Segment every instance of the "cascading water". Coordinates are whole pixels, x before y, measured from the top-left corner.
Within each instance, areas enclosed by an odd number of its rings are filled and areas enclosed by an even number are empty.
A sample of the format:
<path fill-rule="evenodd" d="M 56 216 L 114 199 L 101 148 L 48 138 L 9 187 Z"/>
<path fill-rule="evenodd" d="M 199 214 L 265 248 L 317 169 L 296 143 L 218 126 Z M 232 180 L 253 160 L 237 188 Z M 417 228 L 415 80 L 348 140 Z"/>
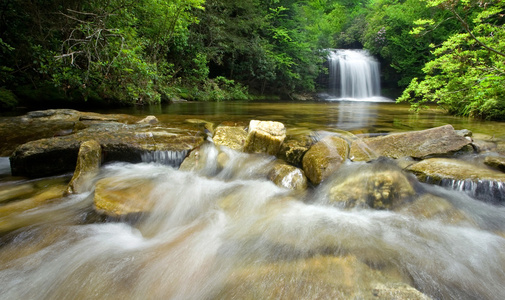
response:
<path fill-rule="evenodd" d="M 331 50 L 328 56 L 328 62 L 329 76 L 328 83 L 329 91 L 328 91 L 330 99 L 372 101 L 380 98 L 380 66 L 379 62 L 364 50 L 345 50 L 339 49 L 337 50 Z"/>
<path fill-rule="evenodd" d="M 478 201 L 464 193 L 418 182 L 414 183 L 422 204 L 406 202 L 403 209 L 386 211 L 363 208 L 345 209 L 327 202 L 326 196 L 332 193 L 334 184 L 354 177 L 367 188 L 377 188 L 379 193 L 383 187 L 361 181 L 359 176 L 373 172 L 380 174 L 402 170 L 388 162 L 345 163 L 337 174 L 311 192 L 302 193 L 279 187 L 265 178 L 275 163 L 275 157 L 246 154 L 209 143 L 201 147 L 194 169 L 185 171 L 158 163 L 117 163 L 102 167 L 100 175 L 94 181 L 111 178 L 118 183 L 142 182 L 146 188 L 137 190 L 137 200 L 145 201 L 151 207 L 150 211 L 126 220 L 92 219 L 93 192 L 67 196 L 27 210 L 33 198 L 0 206 L 0 300 L 19 299 L 432 299 L 504 299 L 505 265 L 505 208 Z M 350 194 L 361 192 L 351 189 Z"/>

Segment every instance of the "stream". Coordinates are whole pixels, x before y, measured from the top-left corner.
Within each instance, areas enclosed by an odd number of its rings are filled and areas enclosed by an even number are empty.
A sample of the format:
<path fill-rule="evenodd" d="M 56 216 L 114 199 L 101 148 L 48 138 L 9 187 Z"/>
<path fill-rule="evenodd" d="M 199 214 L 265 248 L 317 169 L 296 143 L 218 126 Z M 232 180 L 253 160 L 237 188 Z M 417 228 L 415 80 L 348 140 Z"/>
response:
<path fill-rule="evenodd" d="M 181 157 L 146 158 L 139 164 L 118 162 L 102 165 L 99 175 L 88 183 L 93 187 L 99 179 L 114 178 L 119 184 L 130 181 L 142 183 L 134 196 L 149 204 L 151 211 L 126 218 L 104 217 L 93 210 L 93 191 L 61 197 L 45 202 L 37 196 L 66 186 L 72 174 L 36 179 L 11 177 L 8 158 L 0 158 L 0 194 L 14 184 L 32 191 L 12 202 L 0 203 L 0 299 L 301 299 L 505 299 L 505 206 L 476 200 L 469 192 L 419 182 L 410 175 L 418 200 L 395 210 L 376 210 L 360 207 L 345 209 L 330 203 L 327 198 L 332 182 L 343 179 L 337 174 L 321 184 L 303 191 L 295 191 L 277 186 L 266 178 L 274 160 L 272 156 L 242 153 L 228 148 L 219 149 L 210 142 L 200 148 L 201 164 L 195 171 L 180 171 L 172 161 Z M 474 136 L 505 140 L 504 123 L 479 121 L 449 116 L 433 108 L 420 114 L 411 114 L 406 106 L 388 103 L 349 102 L 268 103 L 178 103 L 166 106 L 116 110 L 111 112 L 138 115 L 154 114 L 162 123 L 181 124 L 192 119 L 201 119 L 218 124 L 223 121 L 244 122 L 254 119 L 279 121 L 286 125 L 289 134 L 302 130 L 318 132 L 339 132 L 345 130 L 357 135 L 373 135 L 424 129 L 446 124 L 473 131 Z M 397 170 L 395 161 L 364 163 L 347 161 L 338 172 L 346 177 L 356 176 L 370 169 Z M 225 152 L 228 159 L 218 167 L 219 152 Z"/>

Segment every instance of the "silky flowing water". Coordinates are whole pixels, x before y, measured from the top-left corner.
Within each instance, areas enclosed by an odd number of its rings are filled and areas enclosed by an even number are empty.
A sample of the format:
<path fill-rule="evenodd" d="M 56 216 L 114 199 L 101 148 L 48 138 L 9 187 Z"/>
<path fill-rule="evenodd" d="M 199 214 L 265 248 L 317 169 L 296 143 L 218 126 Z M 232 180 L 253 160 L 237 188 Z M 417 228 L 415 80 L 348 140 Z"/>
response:
<path fill-rule="evenodd" d="M 334 177 L 304 192 L 298 192 L 279 187 L 266 179 L 275 157 L 242 153 L 226 148 L 219 148 L 208 142 L 200 150 L 199 166 L 196 171 L 183 171 L 176 168 L 181 157 L 164 154 L 145 157 L 145 162 L 137 164 L 115 163 L 105 165 L 90 185 L 103 178 L 149 182 L 150 189 L 138 196 L 153 206 L 150 212 L 126 218 L 105 218 L 93 210 L 93 192 L 67 196 L 37 205 L 29 205 L 36 199 L 33 195 L 0 205 L 0 299 L 402 299 L 411 291 L 414 299 L 505 299 L 505 206 L 480 201 L 463 191 L 418 182 L 413 176 L 409 177 L 419 195 L 431 195 L 451 204 L 465 218 L 452 220 L 429 218 L 399 210 L 389 211 L 360 208 L 344 209 L 327 202 L 329 183 L 372 169 L 398 168 L 393 162 L 359 163 L 346 162 Z M 373 103 L 221 103 L 205 104 L 187 103 L 155 108 L 151 111 L 129 111 L 133 114 L 155 113 L 161 122 L 177 124 L 202 119 L 216 123 L 223 121 L 247 122 L 250 118 L 283 121 L 292 135 L 300 131 L 329 132 L 337 133 L 342 130 L 370 134 L 422 129 L 449 123 L 460 129 L 467 128 L 477 133 L 504 138 L 503 123 L 484 123 L 448 116 L 435 110 L 419 115 L 410 114 L 403 106 Z M 3 157 L 0 161 L 0 191 L 8 185 L 30 185 L 38 194 L 65 185 L 70 178 L 70 174 L 52 178 L 29 180 L 9 176 L 8 160 Z M 218 154 L 224 152 L 229 159 L 219 164 Z"/>

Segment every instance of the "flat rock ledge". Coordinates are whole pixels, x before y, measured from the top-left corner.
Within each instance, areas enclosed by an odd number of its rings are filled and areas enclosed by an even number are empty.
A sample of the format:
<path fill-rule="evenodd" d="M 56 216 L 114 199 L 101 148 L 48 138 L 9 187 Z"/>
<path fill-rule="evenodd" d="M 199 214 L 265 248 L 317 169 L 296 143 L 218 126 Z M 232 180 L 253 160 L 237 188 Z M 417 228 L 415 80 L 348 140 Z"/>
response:
<path fill-rule="evenodd" d="M 95 125 L 72 134 L 37 140 L 26 143 L 18 147 L 10 158 L 12 174 L 16 176 L 39 177 L 65 173 L 74 171 L 80 146 L 84 142 L 95 139 L 102 148 L 102 162 L 121 161 L 136 163 L 142 161 L 142 156 L 146 153 L 172 152 L 185 154 L 203 143 L 206 136 L 202 128 L 197 125 L 190 125 L 186 128 L 155 127 L 144 124 L 107 123 Z"/>
<path fill-rule="evenodd" d="M 453 188 L 459 190 L 470 192 L 475 197 L 482 200 L 492 200 L 501 202 L 505 201 L 505 173 L 487 167 L 483 164 L 479 164 L 458 159 L 450 158 L 430 158 L 407 167 L 408 171 L 416 175 L 419 180 L 425 182 Z"/>
<path fill-rule="evenodd" d="M 418 159 L 422 159 L 435 156 L 449 155 L 461 151 L 473 151 L 471 144 L 472 140 L 458 134 L 451 125 L 445 125 L 439 127 L 418 131 L 391 134 L 384 136 L 360 139 L 353 142 L 351 146 L 350 156 L 353 161 L 366 161 L 378 156 L 383 156 L 395 159 L 405 157 L 410 157 Z"/>

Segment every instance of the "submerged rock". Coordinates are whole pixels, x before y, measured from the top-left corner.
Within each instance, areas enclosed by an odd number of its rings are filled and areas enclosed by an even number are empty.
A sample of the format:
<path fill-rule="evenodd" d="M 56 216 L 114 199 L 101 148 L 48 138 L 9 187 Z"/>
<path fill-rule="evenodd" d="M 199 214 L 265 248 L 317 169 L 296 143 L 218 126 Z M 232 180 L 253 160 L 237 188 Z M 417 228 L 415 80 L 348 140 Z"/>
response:
<path fill-rule="evenodd" d="M 429 298 L 399 278 L 387 275 L 368 266 L 352 255 L 345 256 L 317 256 L 309 258 L 252 265 L 243 267 L 233 272 L 220 292 L 214 299 L 346 299 L 403 299 L 424 300 Z"/>
<path fill-rule="evenodd" d="M 244 152 L 255 153 L 263 153 L 271 155 L 276 155 L 278 152 L 286 136 L 286 129 L 283 123 L 272 121 L 265 121 L 251 120 L 249 124 L 248 133 L 243 147 Z"/>
<path fill-rule="evenodd" d="M 398 212 L 413 216 L 419 218 L 424 218 L 436 220 L 449 224 L 460 224 L 469 225 L 467 224 L 475 225 L 473 220 L 463 212 L 455 207 L 447 200 L 437 196 L 429 194 L 425 194 L 417 199 L 405 205 L 398 209 Z"/>
<path fill-rule="evenodd" d="M 0 206 L 0 232 L 4 232 L 13 230 L 33 223 L 33 219 L 20 217 L 21 213 L 38 207 L 44 205 L 45 205 L 62 198 L 66 187 L 65 185 L 54 185 L 26 199 L 10 202 L 4 205 Z"/>
<path fill-rule="evenodd" d="M 91 180 L 99 173 L 99 169 L 101 165 L 101 148 L 99 143 L 94 140 L 83 142 L 80 146 L 76 167 L 74 174 L 68 186 L 67 191 L 69 193 L 82 193 L 91 190 Z"/>
<path fill-rule="evenodd" d="M 150 200 L 149 195 L 153 189 L 154 185 L 151 179 L 143 178 L 130 178 L 110 177 L 99 180 L 96 184 L 94 199 L 94 205 L 97 212 L 113 217 L 125 217 L 129 215 L 149 212 L 154 205 Z"/>
<path fill-rule="evenodd" d="M 375 165 L 365 165 L 349 169 L 335 177 L 327 184 L 330 186 L 327 197 L 330 202 L 349 208 L 356 207 L 368 207 L 376 209 L 391 209 L 399 206 L 416 194 L 415 191 L 408 177 L 399 169 L 379 163 Z"/>
<path fill-rule="evenodd" d="M 137 122 L 139 124 L 149 124 L 153 125 L 159 123 L 159 120 L 154 116 L 151 115 L 147 116 L 143 119 Z"/>
<path fill-rule="evenodd" d="M 303 169 L 306 175 L 311 182 L 316 185 L 320 183 L 336 171 L 348 156 L 349 148 L 348 142 L 342 138 L 335 136 L 329 136 L 324 138 L 312 146 L 305 154 L 302 161 Z"/>
<path fill-rule="evenodd" d="M 268 175 L 269 179 L 277 185 L 286 188 L 294 190 L 305 190 L 307 187 L 307 179 L 302 169 L 300 169 L 285 163 L 276 163 L 275 165 Z"/>
<path fill-rule="evenodd" d="M 484 164 L 494 169 L 496 169 L 502 172 L 505 172 L 505 157 L 503 156 L 487 156 L 484 161 Z"/>
<path fill-rule="evenodd" d="M 384 136 L 370 138 L 366 138 L 362 140 L 367 146 L 380 156 L 395 158 L 407 157 L 408 156 L 415 158 L 425 158 L 431 156 L 449 155 L 459 151 L 470 151 L 474 148 L 470 147 L 471 141 L 462 136 L 458 135 L 451 125 L 447 125 L 426 130 L 401 133 L 397 133 Z"/>
<path fill-rule="evenodd" d="M 2 189 L 0 191 L 0 203 L 10 201 L 10 200 L 26 196 L 32 194 L 36 191 L 34 185 L 31 183 L 26 183 L 22 184 L 2 185 Z"/>

